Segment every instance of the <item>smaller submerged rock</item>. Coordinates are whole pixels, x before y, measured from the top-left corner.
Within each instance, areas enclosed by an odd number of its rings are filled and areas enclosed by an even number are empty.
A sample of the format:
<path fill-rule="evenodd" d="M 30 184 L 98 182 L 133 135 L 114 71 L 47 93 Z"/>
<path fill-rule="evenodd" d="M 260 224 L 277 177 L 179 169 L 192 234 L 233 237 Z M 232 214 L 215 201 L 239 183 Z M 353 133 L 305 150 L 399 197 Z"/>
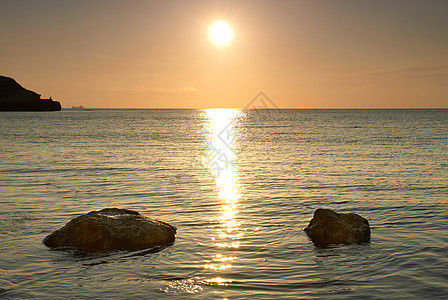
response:
<path fill-rule="evenodd" d="M 319 209 L 314 212 L 314 215 L 309 224 L 304 230 L 315 244 L 322 247 L 326 247 L 332 244 L 357 244 L 367 242 L 370 240 L 370 227 L 368 222 L 365 218 L 353 213 L 338 213 L 329 209 Z"/>
<path fill-rule="evenodd" d="M 54 248 L 73 248 L 87 253 L 102 252 L 106 252 L 118 250 L 127 250 L 132 251 L 161 246 L 170 246 L 175 240 L 176 227 L 169 224 L 140 215 L 137 211 L 115 208 L 106 208 L 99 211 L 93 211 L 72 220 L 64 226 L 46 237 L 43 242 L 46 246 Z"/>

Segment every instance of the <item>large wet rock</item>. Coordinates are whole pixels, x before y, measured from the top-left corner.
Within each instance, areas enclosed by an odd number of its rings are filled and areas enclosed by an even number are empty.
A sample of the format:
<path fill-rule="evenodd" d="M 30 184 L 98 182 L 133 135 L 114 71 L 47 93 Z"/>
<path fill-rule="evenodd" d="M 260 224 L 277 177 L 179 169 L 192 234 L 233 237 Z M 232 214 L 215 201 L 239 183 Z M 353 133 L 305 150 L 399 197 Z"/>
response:
<path fill-rule="evenodd" d="M 107 252 L 117 250 L 128 250 L 132 251 L 161 246 L 167 246 L 172 244 L 175 239 L 176 227 L 169 224 L 146 217 L 141 215 L 137 212 L 132 210 L 113 208 L 106 208 L 99 211 L 93 211 L 72 220 L 60 229 L 47 236 L 43 241 L 46 246 L 54 248 L 73 248 L 81 251 L 90 253 L 97 252 Z"/>
<path fill-rule="evenodd" d="M 365 218 L 353 213 L 338 213 L 329 209 L 317 209 L 314 213 L 314 215 L 309 224 L 304 230 L 315 244 L 322 247 L 326 247 L 332 244 L 357 244 L 367 242 L 370 240 L 370 227 L 368 222 Z"/>
<path fill-rule="evenodd" d="M 61 106 L 60 102 L 49 99 L 41 99 L 41 95 L 29 90 L 24 88 L 12 78 L 3 76 L 0 76 L 0 111 L 57 111 L 61 110 Z"/>

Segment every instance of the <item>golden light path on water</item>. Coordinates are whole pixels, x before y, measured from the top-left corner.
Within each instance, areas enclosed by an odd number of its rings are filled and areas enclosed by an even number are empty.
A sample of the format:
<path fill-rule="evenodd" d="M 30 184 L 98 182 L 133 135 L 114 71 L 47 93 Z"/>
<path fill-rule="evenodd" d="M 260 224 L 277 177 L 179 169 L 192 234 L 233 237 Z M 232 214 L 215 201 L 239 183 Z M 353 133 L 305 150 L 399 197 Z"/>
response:
<path fill-rule="evenodd" d="M 209 150 L 206 156 L 206 164 L 215 179 L 219 198 L 222 202 L 220 214 L 215 221 L 216 225 L 216 230 L 215 234 L 211 239 L 218 252 L 213 255 L 212 259 L 208 260 L 203 267 L 217 273 L 211 279 L 207 279 L 206 283 L 214 285 L 227 285 L 232 281 L 222 277 L 223 271 L 230 269 L 237 258 L 235 251 L 240 245 L 240 239 L 243 234 L 240 229 L 241 223 L 237 220 L 238 206 L 238 202 L 240 198 L 237 171 L 235 166 L 232 162 L 236 156 L 235 151 L 235 121 L 240 110 L 232 109 L 210 109 L 206 111 L 208 124 L 209 144 Z"/>

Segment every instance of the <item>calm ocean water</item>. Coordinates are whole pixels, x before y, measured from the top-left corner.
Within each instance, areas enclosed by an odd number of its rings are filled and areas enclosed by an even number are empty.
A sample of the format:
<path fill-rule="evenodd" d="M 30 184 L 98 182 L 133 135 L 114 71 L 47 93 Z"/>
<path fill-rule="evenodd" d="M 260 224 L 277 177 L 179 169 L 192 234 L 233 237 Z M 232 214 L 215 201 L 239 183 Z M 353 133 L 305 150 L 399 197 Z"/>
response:
<path fill-rule="evenodd" d="M 0 112 L 0 298 L 113 298 L 284 299 L 446 299 L 448 292 L 448 110 L 98 110 L 86 111 L 64 110 L 60 112 Z M 41 242 L 44 237 L 78 215 L 106 207 L 128 208 L 175 225 L 178 229 L 176 243 L 156 253 L 126 252 L 87 256 L 68 251 L 49 250 Z M 314 247 L 303 230 L 318 207 L 344 212 L 356 212 L 369 220 L 372 228 L 372 243 L 324 249 Z"/>

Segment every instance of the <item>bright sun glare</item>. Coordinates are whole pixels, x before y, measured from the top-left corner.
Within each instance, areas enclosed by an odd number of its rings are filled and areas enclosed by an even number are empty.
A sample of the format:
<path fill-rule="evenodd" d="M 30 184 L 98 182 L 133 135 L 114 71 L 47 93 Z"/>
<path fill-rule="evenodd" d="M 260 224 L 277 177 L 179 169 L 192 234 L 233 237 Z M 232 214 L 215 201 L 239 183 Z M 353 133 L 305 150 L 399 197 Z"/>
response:
<path fill-rule="evenodd" d="M 217 22 L 216 22 L 210 27 L 209 32 L 210 37 L 216 44 L 221 45 L 227 44 L 232 40 L 233 34 L 231 27 L 226 23 L 221 21 Z"/>

